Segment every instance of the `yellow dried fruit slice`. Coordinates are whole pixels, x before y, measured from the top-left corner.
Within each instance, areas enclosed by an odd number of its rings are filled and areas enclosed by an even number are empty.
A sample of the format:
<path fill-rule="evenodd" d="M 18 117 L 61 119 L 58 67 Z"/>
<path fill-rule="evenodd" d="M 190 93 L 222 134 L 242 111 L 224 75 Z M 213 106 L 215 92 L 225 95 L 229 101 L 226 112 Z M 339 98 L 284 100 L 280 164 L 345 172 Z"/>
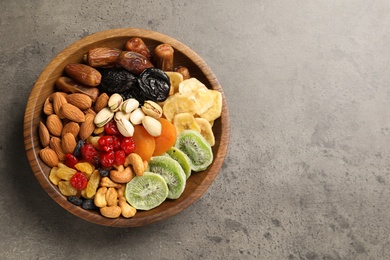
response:
<path fill-rule="evenodd" d="M 70 180 L 73 175 L 77 172 L 75 169 L 70 168 L 66 166 L 64 167 L 59 167 L 56 173 L 57 176 L 62 180 Z"/>
<path fill-rule="evenodd" d="M 201 82 L 198 79 L 194 78 L 189 78 L 191 79 L 183 80 L 179 85 L 179 93 L 186 95 L 191 95 L 195 93 L 200 90 L 208 90 L 208 88 Z"/>
<path fill-rule="evenodd" d="M 95 195 L 100 182 L 100 174 L 98 170 L 95 170 L 92 174 L 90 178 L 89 179 L 86 189 L 86 193 L 85 194 L 86 198 L 91 198 Z"/>
<path fill-rule="evenodd" d="M 214 146 L 215 142 L 215 138 L 214 134 L 212 130 L 212 127 L 209 121 L 203 118 L 195 118 L 196 123 L 199 125 L 201 134 L 206 140 L 210 145 L 210 146 Z"/>
<path fill-rule="evenodd" d="M 220 92 L 215 90 L 209 90 L 210 95 L 212 95 L 213 101 L 214 101 L 212 106 L 209 108 L 203 113 L 199 115 L 200 117 L 204 118 L 210 122 L 213 121 L 221 116 L 222 110 L 222 96 Z"/>
<path fill-rule="evenodd" d="M 49 175 L 49 179 L 54 185 L 58 185 L 58 182 L 61 181 L 61 178 L 57 176 L 57 172 L 59 168 L 57 167 L 53 167 L 50 172 Z"/>
<path fill-rule="evenodd" d="M 77 189 L 73 187 L 70 183 L 70 181 L 65 181 L 63 180 L 58 182 L 58 187 L 62 195 L 63 194 L 65 196 L 75 196 L 77 193 Z"/>
<path fill-rule="evenodd" d="M 92 174 L 94 170 L 95 169 L 93 165 L 87 162 L 80 162 L 76 164 L 75 163 L 75 167 L 78 171 L 88 174 Z"/>
<path fill-rule="evenodd" d="M 187 112 L 193 115 L 196 113 L 196 106 L 194 100 L 192 100 L 187 96 L 179 94 L 181 93 L 177 93 L 172 96 L 168 97 L 167 101 L 164 103 L 163 108 L 163 112 L 168 121 L 173 122 L 173 119 L 176 114 Z"/>
<path fill-rule="evenodd" d="M 174 90 L 174 93 L 177 93 L 179 90 L 179 85 L 183 80 L 183 75 L 178 72 L 176 72 L 166 71 L 165 73 L 167 74 L 171 82 L 171 88 L 175 89 Z"/>
<path fill-rule="evenodd" d="M 198 132 L 200 132 L 201 129 L 195 120 L 194 116 L 189 113 L 180 113 L 175 115 L 173 123 L 176 129 L 177 134 L 179 134 L 185 130 L 194 130 Z"/>

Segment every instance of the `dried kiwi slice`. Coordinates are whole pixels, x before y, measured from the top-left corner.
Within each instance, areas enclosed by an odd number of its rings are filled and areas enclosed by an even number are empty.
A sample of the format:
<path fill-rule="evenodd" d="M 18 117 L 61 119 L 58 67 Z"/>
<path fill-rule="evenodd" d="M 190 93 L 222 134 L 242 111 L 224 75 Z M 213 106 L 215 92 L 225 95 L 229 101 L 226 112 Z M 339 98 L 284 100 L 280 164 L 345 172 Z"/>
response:
<path fill-rule="evenodd" d="M 190 160 L 191 169 L 196 172 L 203 171 L 212 163 L 213 159 L 213 155 L 212 150 L 210 145 L 200 133 L 196 131 L 192 130 L 185 130 L 179 134 L 176 141 L 175 146 L 186 154 Z"/>
<path fill-rule="evenodd" d="M 191 173 L 191 169 L 190 160 L 186 154 L 176 147 L 171 147 L 164 155 L 170 156 L 170 157 L 178 162 L 182 168 L 185 174 L 187 179 L 190 177 Z"/>
<path fill-rule="evenodd" d="M 128 203 L 138 210 L 149 210 L 154 208 L 158 206 L 163 202 L 164 202 L 168 195 L 168 187 L 166 182 L 162 176 L 158 174 L 149 172 L 145 172 L 142 176 L 137 176 L 133 178 L 130 182 L 126 184 L 125 197 Z"/>
<path fill-rule="evenodd" d="M 148 166 L 147 171 L 159 174 L 164 178 L 168 186 L 169 191 L 167 198 L 172 199 L 176 199 L 180 197 L 184 190 L 186 183 L 186 176 L 182 168 L 178 162 L 170 157 L 166 156 L 155 156 L 148 162 Z"/>

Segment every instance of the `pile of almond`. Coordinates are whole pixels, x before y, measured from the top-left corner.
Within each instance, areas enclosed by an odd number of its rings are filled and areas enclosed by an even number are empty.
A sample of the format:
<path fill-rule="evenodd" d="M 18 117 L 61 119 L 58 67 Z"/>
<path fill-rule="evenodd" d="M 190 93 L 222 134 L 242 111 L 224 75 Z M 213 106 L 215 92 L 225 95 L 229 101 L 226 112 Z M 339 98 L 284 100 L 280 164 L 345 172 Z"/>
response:
<path fill-rule="evenodd" d="M 40 121 L 39 132 L 40 142 L 44 148 L 40 152 L 40 157 L 48 166 L 53 167 L 58 165 L 58 163 L 65 160 L 65 154 L 73 152 L 77 144 L 77 139 L 85 140 L 94 132 L 96 127 L 94 123 L 94 119 L 97 112 L 107 106 L 108 98 L 107 94 L 103 93 L 97 98 L 95 103 L 88 94 L 78 93 L 53 92 L 45 101 L 43 110 L 47 117 L 45 122 Z"/>

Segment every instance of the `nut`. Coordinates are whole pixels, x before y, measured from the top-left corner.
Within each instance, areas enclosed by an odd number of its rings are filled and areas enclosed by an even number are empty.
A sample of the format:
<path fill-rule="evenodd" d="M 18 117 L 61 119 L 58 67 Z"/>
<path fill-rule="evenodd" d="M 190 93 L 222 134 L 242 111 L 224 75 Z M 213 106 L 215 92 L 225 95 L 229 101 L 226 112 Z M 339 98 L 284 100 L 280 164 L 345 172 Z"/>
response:
<path fill-rule="evenodd" d="M 71 63 L 66 66 L 64 70 L 71 78 L 81 83 L 91 87 L 95 87 L 99 85 L 101 81 L 101 75 L 99 71 L 90 66 L 84 64 L 78 63 Z"/>
<path fill-rule="evenodd" d="M 49 132 L 50 133 L 55 136 L 60 136 L 62 132 L 63 126 L 62 122 L 59 116 L 55 114 L 52 114 L 48 116 L 46 120 L 46 126 Z"/>
<path fill-rule="evenodd" d="M 121 208 L 118 206 L 108 206 L 100 208 L 100 213 L 104 216 L 108 218 L 118 218 L 121 214 Z"/>
<path fill-rule="evenodd" d="M 74 135 L 70 133 L 65 133 L 63 137 L 61 142 L 62 150 L 65 154 L 72 153 L 73 153 L 74 150 L 77 144 L 76 140 Z"/>
<path fill-rule="evenodd" d="M 41 150 L 39 154 L 40 154 L 41 159 L 50 167 L 55 167 L 58 165 L 59 161 L 56 152 L 49 147 L 47 146 Z"/>
<path fill-rule="evenodd" d="M 44 147 L 48 146 L 50 141 L 50 135 L 48 130 L 44 123 L 40 122 L 39 129 L 39 134 L 41 145 Z"/>
<path fill-rule="evenodd" d="M 106 107 L 104 108 L 98 112 L 94 119 L 94 122 L 97 127 L 101 127 L 108 123 L 114 116 L 114 112 L 111 111 L 110 108 Z"/>
<path fill-rule="evenodd" d="M 126 167 L 125 169 L 122 165 L 118 167 L 118 169 L 110 171 L 110 179 L 115 182 L 120 183 L 128 183 L 134 176 L 135 178 L 135 174 L 131 167 Z"/>
<path fill-rule="evenodd" d="M 65 117 L 61 114 L 61 110 L 60 110 L 63 104 L 67 103 L 67 99 L 66 99 L 64 94 L 59 92 L 54 92 L 52 96 L 53 104 L 54 113 L 58 115 L 62 120 Z"/>
<path fill-rule="evenodd" d="M 80 123 L 85 121 L 85 114 L 77 107 L 69 103 L 66 103 L 61 106 L 60 113 L 66 118 L 72 121 Z"/>
<path fill-rule="evenodd" d="M 147 132 L 151 135 L 155 137 L 156 137 L 162 134 L 161 133 L 162 128 L 161 124 L 158 120 L 154 118 L 149 116 L 145 116 L 142 120 L 142 124 Z"/>
<path fill-rule="evenodd" d="M 125 112 L 126 113 L 130 113 L 139 107 L 139 101 L 133 98 L 131 98 L 124 101 L 121 106 L 121 110 Z"/>
<path fill-rule="evenodd" d="M 62 140 L 57 137 L 51 137 L 49 145 L 52 150 L 55 151 L 55 152 L 57 156 L 60 161 L 64 161 L 65 159 L 65 154 L 62 149 Z"/>
<path fill-rule="evenodd" d="M 85 116 L 85 120 L 80 126 L 80 130 L 79 135 L 80 139 L 85 140 L 94 132 L 95 128 L 94 120 L 95 116 L 92 114 L 88 114 Z"/>
<path fill-rule="evenodd" d="M 161 106 L 160 106 L 156 103 L 150 100 L 147 100 L 143 103 L 145 104 L 141 107 L 143 112 L 145 113 L 145 115 L 152 117 L 156 119 L 160 118 L 162 115 L 162 111 L 163 113 Z"/>
<path fill-rule="evenodd" d="M 131 123 L 130 121 L 125 118 L 120 118 L 116 123 L 118 129 L 121 134 L 126 137 L 130 137 L 133 136 L 134 132 L 134 127 Z"/>
<path fill-rule="evenodd" d="M 124 167 L 128 167 L 126 166 L 131 165 L 134 171 L 137 176 L 142 176 L 145 170 L 144 165 L 144 163 L 141 157 L 136 153 L 130 153 L 126 158 L 124 165 Z"/>
<path fill-rule="evenodd" d="M 99 95 L 95 103 L 94 107 L 94 111 L 97 113 L 104 108 L 107 107 L 108 103 L 109 97 L 106 93 L 103 93 Z"/>
<path fill-rule="evenodd" d="M 118 183 L 113 182 L 110 178 L 106 177 L 102 177 L 100 182 L 100 186 L 105 187 L 113 187 L 118 189 L 122 187 L 122 185 Z"/>
<path fill-rule="evenodd" d="M 119 110 L 123 101 L 123 99 L 121 95 L 116 93 L 112 95 L 111 95 L 108 101 L 108 107 L 112 110 L 110 111 L 115 112 Z"/>
<path fill-rule="evenodd" d="M 130 120 L 130 113 L 127 113 L 123 111 L 117 111 L 116 113 L 115 111 L 114 119 L 116 122 L 123 118 L 127 120 Z"/>
<path fill-rule="evenodd" d="M 66 98 L 67 102 L 77 107 L 81 110 L 86 110 L 92 107 L 92 100 L 88 95 L 81 93 L 75 93 L 73 94 L 69 94 Z"/>
<path fill-rule="evenodd" d="M 118 200 L 119 202 L 119 206 L 121 209 L 121 213 L 123 217 L 128 218 L 132 217 L 136 214 L 137 210 L 135 208 L 128 204 L 125 198 L 126 197 L 120 196 Z"/>
<path fill-rule="evenodd" d="M 142 120 L 143 119 L 145 115 L 142 110 L 141 108 L 139 108 L 135 109 L 132 113 L 131 111 L 130 117 L 130 121 L 133 125 L 137 125 L 141 124 Z"/>
<path fill-rule="evenodd" d="M 97 191 L 94 198 L 94 203 L 97 207 L 101 208 L 107 206 L 106 195 L 108 189 L 106 188 L 108 187 L 100 187 Z"/>
<path fill-rule="evenodd" d="M 118 195 L 117 190 L 113 187 L 109 187 L 111 188 L 108 188 L 105 198 L 106 198 L 107 206 L 116 206 L 118 203 Z"/>
<path fill-rule="evenodd" d="M 46 115 L 50 115 L 54 113 L 54 110 L 52 102 L 50 98 L 48 97 L 45 101 L 43 109 L 43 111 Z"/>
<path fill-rule="evenodd" d="M 62 136 L 67 133 L 72 133 L 74 137 L 75 136 L 78 136 L 80 129 L 80 127 L 78 123 L 74 122 L 68 122 L 68 123 L 64 125 L 61 136 Z"/>

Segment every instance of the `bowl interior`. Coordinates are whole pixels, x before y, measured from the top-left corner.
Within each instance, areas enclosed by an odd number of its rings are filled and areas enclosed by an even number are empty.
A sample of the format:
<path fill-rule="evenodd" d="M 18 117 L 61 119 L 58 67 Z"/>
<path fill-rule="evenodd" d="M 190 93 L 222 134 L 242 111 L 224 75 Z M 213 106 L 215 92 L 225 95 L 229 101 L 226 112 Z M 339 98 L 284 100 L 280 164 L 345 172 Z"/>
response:
<path fill-rule="evenodd" d="M 188 47 L 180 42 L 166 35 L 157 32 L 141 29 L 130 28 L 126 29 L 114 29 L 93 34 L 74 43 L 65 49 L 54 58 L 43 71 L 37 80 L 30 94 L 26 108 L 24 122 L 24 139 L 27 156 L 32 169 L 38 181 L 51 197 L 64 208 L 75 215 L 88 221 L 101 225 L 119 227 L 130 227 L 141 226 L 163 220 L 177 214 L 197 200 L 207 189 L 218 175 L 227 151 L 230 131 L 229 115 L 225 97 L 222 89 L 212 71 L 198 55 Z M 138 211 L 133 218 L 127 219 L 121 217 L 117 219 L 109 219 L 102 216 L 96 211 L 85 210 L 70 203 L 48 179 L 50 168 L 39 158 L 39 152 L 42 148 L 39 141 L 38 130 L 39 122 L 45 120 L 42 110 L 46 98 L 55 91 L 54 83 L 61 76 L 66 65 L 70 63 L 82 63 L 83 56 L 90 49 L 94 47 L 114 47 L 123 49 L 127 40 L 132 37 L 138 37 L 142 38 L 151 51 L 160 43 L 169 43 L 174 49 L 174 66 L 184 66 L 188 68 L 192 77 L 196 77 L 209 88 L 221 91 L 223 100 L 223 109 L 221 117 L 214 122 L 213 128 L 216 143 L 213 147 L 214 161 L 204 172 L 193 173 L 187 181 L 185 190 L 179 199 L 166 201 L 158 207 L 148 211 Z"/>

